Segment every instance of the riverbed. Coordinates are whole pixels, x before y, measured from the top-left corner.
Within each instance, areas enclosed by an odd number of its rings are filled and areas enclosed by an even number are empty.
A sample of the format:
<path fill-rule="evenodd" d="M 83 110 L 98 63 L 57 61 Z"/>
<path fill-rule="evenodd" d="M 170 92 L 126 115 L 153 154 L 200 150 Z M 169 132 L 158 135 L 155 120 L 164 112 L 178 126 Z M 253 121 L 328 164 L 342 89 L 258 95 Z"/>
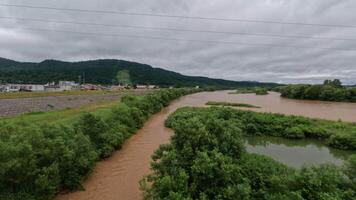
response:
<path fill-rule="evenodd" d="M 255 105 L 262 108 L 252 110 L 262 112 L 267 112 L 280 113 L 292 115 L 298 115 L 315 118 L 356 122 L 356 103 L 339 103 L 293 100 L 281 98 L 278 93 L 273 93 L 263 96 L 257 96 L 253 94 L 228 94 L 232 91 L 217 91 L 215 92 L 205 92 L 189 95 L 181 98 L 173 102 L 159 113 L 152 116 L 138 133 L 125 142 L 122 149 L 116 152 L 109 158 L 98 163 L 93 173 L 83 184 L 85 191 L 80 191 L 64 194 L 60 194 L 54 199 L 59 200 L 113 200 L 124 199 L 137 200 L 142 199 L 142 194 L 139 188 L 139 182 L 143 176 L 149 174 L 151 157 L 154 151 L 158 149 L 159 145 L 169 143 L 169 138 L 173 134 L 171 130 L 164 127 L 164 122 L 168 116 L 180 107 L 191 106 L 205 106 L 206 101 L 221 101 L 239 103 L 245 103 Z M 332 157 L 331 162 L 335 157 L 335 164 L 342 164 L 343 158 L 335 156 L 326 146 L 319 144 L 319 148 L 327 148 L 322 152 Z M 302 164 L 303 160 L 296 157 L 293 161 L 298 161 L 298 165 Z M 283 145 L 288 149 L 288 145 L 281 143 L 275 144 L 271 142 L 268 144 Z M 322 154 L 312 154 L 314 158 Z M 250 144 L 255 144 L 255 148 L 259 143 L 254 143 L 250 141 Z M 308 152 L 301 152 L 302 156 Z M 280 151 L 284 151 L 283 147 Z"/>

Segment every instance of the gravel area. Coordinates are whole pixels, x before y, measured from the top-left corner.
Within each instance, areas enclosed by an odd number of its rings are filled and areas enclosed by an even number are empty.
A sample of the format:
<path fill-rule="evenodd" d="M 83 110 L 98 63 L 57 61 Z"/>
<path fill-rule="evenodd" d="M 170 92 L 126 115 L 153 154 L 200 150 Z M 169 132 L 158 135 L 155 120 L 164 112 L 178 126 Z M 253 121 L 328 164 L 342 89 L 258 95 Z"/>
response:
<path fill-rule="evenodd" d="M 111 93 L 109 94 L 101 94 L 79 95 L 62 96 L 46 97 L 27 98 L 11 99 L 0 99 L 0 117 L 7 117 L 19 115 L 24 113 L 35 112 L 44 112 L 48 111 L 59 110 L 69 108 L 76 108 L 81 107 L 85 105 L 93 104 L 104 101 L 118 100 L 122 95 L 124 93 Z M 144 93 L 144 91 L 134 91 L 130 93 L 138 94 Z"/>

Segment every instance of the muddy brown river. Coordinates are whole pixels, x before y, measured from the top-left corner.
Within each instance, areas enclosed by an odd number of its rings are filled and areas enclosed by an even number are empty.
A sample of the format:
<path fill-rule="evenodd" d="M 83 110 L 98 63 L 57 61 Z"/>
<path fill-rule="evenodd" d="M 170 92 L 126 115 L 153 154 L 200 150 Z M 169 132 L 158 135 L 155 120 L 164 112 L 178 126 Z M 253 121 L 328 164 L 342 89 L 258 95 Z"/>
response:
<path fill-rule="evenodd" d="M 169 143 L 169 139 L 172 134 L 171 130 L 164 127 L 164 122 L 166 118 L 178 108 L 186 106 L 204 106 L 207 101 L 220 101 L 253 104 L 262 108 L 250 110 L 288 114 L 305 116 L 315 118 L 356 122 L 356 103 L 339 103 L 293 100 L 281 98 L 278 93 L 273 93 L 263 96 L 257 96 L 253 94 L 228 94 L 230 91 L 217 91 L 215 92 L 204 92 L 183 97 L 175 101 L 169 106 L 149 119 L 138 133 L 127 140 L 122 149 L 116 152 L 109 158 L 98 163 L 92 175 L 85 180 L 83 184 L 85 191 L 79 191 L 71 193 L 57 195 L 56 200 L 137 200 L 142 199 L 142 194 L 139 188 L 139 182 L 143 176 L 150 172 L 150 158 L 154 151 L 162 144 Z M 292 143 L 287 146 L 293 146 Z"/>

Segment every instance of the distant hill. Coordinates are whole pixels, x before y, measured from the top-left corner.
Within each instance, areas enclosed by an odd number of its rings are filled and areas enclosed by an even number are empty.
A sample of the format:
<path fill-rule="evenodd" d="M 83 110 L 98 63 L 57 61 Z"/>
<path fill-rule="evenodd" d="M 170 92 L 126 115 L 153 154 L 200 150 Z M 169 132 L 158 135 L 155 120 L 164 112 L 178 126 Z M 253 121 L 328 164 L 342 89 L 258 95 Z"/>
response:
<path fill-rule="evenodd" d="M 154 68 L 149 65 L 121 60 L 109 59 L 95 60 L 76 62 L 66 62 L 54 60 L 46 60 L 39 63 L 23 62 L 19 62 L 7 59 L 0 58 L 0 82 L 17 83 L 36 83 L 41 84 L 61 80 L 73 80 L 78 81 L 80 76 L 82 76 L 85 72 L 85 79 L 87 83 L 104 84 L 118 83 L 118 72 L 124 71 L 129 74 L 130 81 L 134 84 L 151 84 L 163 86 L 208 86 L 227 87 L 231 88 L 236 87 L 271 86 L 275 86 L 278 84 L 270 83 L 265 83 L 245 81 L 231 81 L 220 79 L 214 79 L 205 77 L 193 76 L 187 76 L 174 72 L 158 68 Z"/>

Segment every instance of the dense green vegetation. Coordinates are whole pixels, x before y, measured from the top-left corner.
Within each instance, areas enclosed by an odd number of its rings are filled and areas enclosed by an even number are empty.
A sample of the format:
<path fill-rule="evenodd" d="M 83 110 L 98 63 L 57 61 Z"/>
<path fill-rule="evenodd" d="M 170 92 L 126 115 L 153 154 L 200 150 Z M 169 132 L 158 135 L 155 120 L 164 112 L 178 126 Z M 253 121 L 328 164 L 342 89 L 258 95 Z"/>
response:
<path fill-rule="evenodd" d="M 233 94 L 244 94 L 255 93 L 257 95 L 267 95 L 268 93 L 268 89 L 264 87 L 254 87 L 252 88 L 240 88 L 236 90 L 237 91 L 230 93 Z"/>
<path fill-rule="evenodd" d="M 224 106 L 239 107 L 255 108 L 260 108 L 260 107 L 249 104 L 242 103 L 238 103 L 224 102 L 220 102 L 210 101 L 206 103 L 206 105 L 215 106 Z"/>
<path fill-rule="evenodd" d="M 255 94 L 258 95 L 267 95 L 268 94 L 268 90 L 265 88 L 259 88 L 255 89 Z"/>
<path fill-rule="evenodd" d="M 326 101 L 339 101 L 352 102 L 356 102 L 356 87 L 343 87 L 339 79 L 333 80 L 325 80 L 324 85 L 308 85 L 304 84 L 284 86 L 276 88 L 279 93 L 280 92 L 282 97 L 297 99 L 321 100 Z"/>
<path fill-rule="evenodd" d="M 51 199 L 55 193 L 63 189 L 74 190 L 81 188 L 81 181 L 93 170 L 96 160 L 110 156 L 113 151 L 120 148 L 124 141 L 138 130 L 150 115 L 159 111 L 171 101 L 183 95 L 198 91 L 187 89 L 175 89 L 171 90 L 162 90 L 141 96 L 126 96 L 122 98 L 121 103 L 119 103 L 104 114 L 88 113 L 84 114 L 75 120 L 53 123 L 32 123 L 24 120 L 18 121 L 0 121 L 0 199 L 13 200 L 44 200 Z"/>
<path fill-rule="evenodd" d="M 328 164 L 298 170 L 290 168 L 267 157 L 259 155 L 247 153 L 244 146 L 243 138 L 244 134 L 250 134 L 248 129 L 251 125 L 244 125 L 245 117 L 254 115 L 250 112 L 245 112 L 224 108 L 183 108 L 170 116 L 166 123 L 168 127 L 173 128 L 175 132 L 169 145 L 163 145 L 154 153 L 152 167 L 153 173 L 145 178 L 141 183 L 146 199 L 158 200 L 163 199 L 182 199 L 191 200 L 195 199 L 206 200 L 210 199 L 225 200 L 245 199 L 274 200 L 350 200 L 356 198 L 356 181 L 355 177 L 356 161 L 356 156 L 352 156 L 342 169 Z M 301 118 L 294 118 L 291 123 L 296 125 Z M 270 117 L 267 115 L 259 115 L 259 118 Z M 280 129 L 285 128 L 286 124 L 282 124 Z M 271 127 L 277 125 L 272 123 Z"/>
<path fill-rule="evenodd" d="M 76 62 L 65 62 L 53 60 L 48 60 L 38 63 L 24 63 L 0 58 L 0 82 L 17 83 L 39 83 L 43 84 L 50 82 L 61 80 L 76 80 L 85 73 L 85 78 L 87 83 L 107 84 L 118 83 L 117 74 L 120 71 L 125 70 L 129 72 L 130 77 L 132 84 L 149 84 L 158 85 L 163 87 L 168 86 L 210 86 L 227 88 L 240 87 L 269 86 L 275 86 L 278 84 L 252 82 L 246 81 L 238 82 L 219 79 L 213 79 L 202 77 L 185 76 L 174 72 L 152 67 L 148 65 L 120 60 L 99 60 Z"/>
<path fill-rule="evenodd" d="M 224 108 L 215 108 L 213 107 L 208 109 L 184 110 L 177 112 L 174 116 L 169 119 L 172 121 L 178 121 L 182 119 L 190 118 L 197 114 L 204 114 L 209 112 L 218 114 L 221 113 L 230 114 L 224 118 L 229 119 L 233 124 L 242 130 L 245 134 L 253 136 L 260 136 L 264 135 L 269 136 L 283 137 L 292 139 L 311 138 L 320 140 L 333 147 L 346 150 L 356 150 L 356 124 L 354 123 L 337 122 L 333 121 L 314 119 L 298 116 L 288 116 L 280 114 L 262 113 Z"/>

